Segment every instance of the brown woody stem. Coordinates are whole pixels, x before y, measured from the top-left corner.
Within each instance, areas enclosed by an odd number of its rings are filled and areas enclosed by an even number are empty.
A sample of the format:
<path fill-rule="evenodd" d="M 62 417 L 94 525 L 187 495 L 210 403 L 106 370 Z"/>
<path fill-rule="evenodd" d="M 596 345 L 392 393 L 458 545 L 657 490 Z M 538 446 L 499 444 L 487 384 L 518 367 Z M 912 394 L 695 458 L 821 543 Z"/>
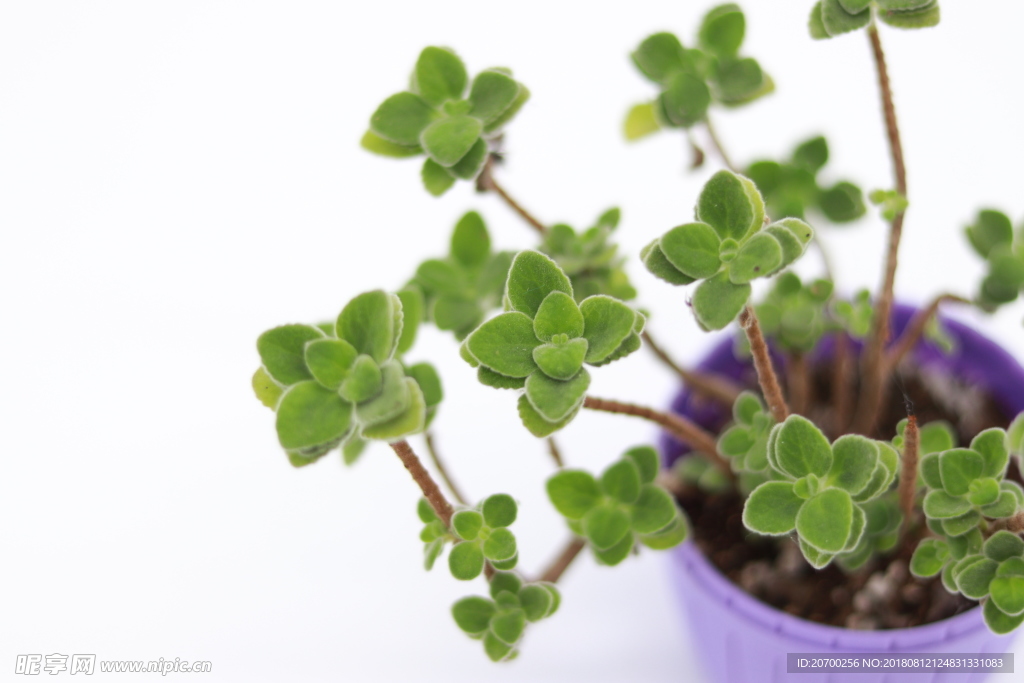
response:
<path fill-rule="evenodd" d="M 482 191 L 492 191 L 498 194 L 508 206 L 512 209 L 522 218 L 537 232 L 541 235 L 547 234 L 547 227 L 521 206 L 518 202 L 513 199 L 503 187 L 494 180 L 492 169 L 493 156 L 489 156 L 480 175 L 477 180 L 477 190 Z"/>
<path fill-rule="evenodd" d="M 904 219 L 904 211 L 897 213 L 891 222 L 883 282 L 877 299 L 871 332 L 867 340 L 862 361 L 864 387 L 861 393 L 854 426 L 855 431 L 869 435 L 873 430 L 882 406 L 882 395 L 887 377 L 884 349 L 889 337 L 895 275 L 898 261 L 898 253 Z M 867 28 L 877 74 L 887 135 L 894 172 L 897 192 L 903 197 L 907 197 L 906 170 L 889 77 L 883 49 L 877 28 L 873 23 Z"/>
<path fill-rule="evenodd" d="M 841 331 L 836 334 L 832 384 L 833 384 L 833 436 L 837 437 L 845 433 L 850 418 L 849 413 L 852 405 L 853 389 L 851 367 L 851 347 L 850 340 L 845 332 Z"/>
<path fill-rule="evenodd" d="M 734 173 L 738 172 L 725 149 L 709 116 L 706 115 L 704 121 L 705 127 L 709 137 L 716 152 L 726 167 Z"/>
<path fill-rule="evenodd" d="M 726 378 L 685 369 L 678 365 L 654 340 L 646 330 L 640 334 L 645 345 L 668 367 L 674 371 L 683 381 L 686 385 L 696 392 L 721 401 L 730 407 L 741 392 L 740 387 Z"/>
<path fill-rule="evenodd" d="M 1012 517 L 995 521 L 990 527 L 990 531 L 993 533 L 1000 530 L 1006 530 L 1012 533 L 1019 533 L 1024 532 L 1024 512 L 1020 512 Z"/>
<path fill-rule="evenodd" d="M 777 376 L 773 367 L 769 351 L 754 310 L 748 304 L 740 315 L 739 321 L 749 341 L 759 384 L 772 415 L 777 423 L 781 423 L 788 417 L 789 413 Z"/>
<path fill-rule="evenodd" d="M 574 536 L 555 560 L 543 573 L 539 580 L 552 583 L 556 583 L 586 545 L 586 541 L 579 537 Z"/>
<path fill-rule="evenodd" d="M 559 448 L 556 441 L 552 437 L 548 437 L 547 444 L 549 452 L 557 467 L 560 469 L 564 467 L 564 462 Z"/>
<path fill-rule="evenodd" d="M 919 433 L 916 416 L 912 414 L 908 417 L 908 421 L 904 433 L 904 441 L 901 470 L 898 490 L 901 510 L 903 511 L 906 528 L 910 525 L 915 506 L 917 487 L 918 465 L 920 444 Z"/>
<path fill-rule="evenodd" d="M 451 520 L 453 513 L 453 508 L 414 452 L 407 441 L 402 440 L 390 444 L 393 449 L 409 472 L 436 514 L 446 526 L 450 527 Z"/>
<path fill-rule="evenodd" d="M 440 476 L 456 501 L 462 505 L 468 505 L 467 500 L 454 483 L 438 454 L 433 435 L 430 431 L 426 431 L 424 436 L 429 456 Z"/>
<path fill-rule="evenodd" d="M 925 308 L 918 311 L 911 320 L 901 335 L 886 353 L 885 366 L 886 375 L 891 373 L 899 363 L 914 347 L 921 339 L 928 324 L 937 313 L 941 304 L 951 302 L 970 304 L 969 300 L 959 296 L 950 294 L 944 294 L 937 297 Z"/>
<path fill-rule="evenodd" d="M 587 396 L 584 401 L 583 407 L 591 410 L 635 416 L 656 423 L 670 432 L 679 440 L 687 444 L 694 450 L 703 454 L 717 467 L 732 480 L 736 478 L 729 464 L 718 452 L 715 437 L 696 424 L 681 416 L 659 411 L 646 407 L 633 404 Z"/>
<path fill-rule="evenodd" d="M 811 378 L 806 357 L 802 352 L 794 352 L 788 356 L 786 367 L 787 379 L 787 388 L 792 405 L 793 412 L 805 415 L 810 406 Z"/>

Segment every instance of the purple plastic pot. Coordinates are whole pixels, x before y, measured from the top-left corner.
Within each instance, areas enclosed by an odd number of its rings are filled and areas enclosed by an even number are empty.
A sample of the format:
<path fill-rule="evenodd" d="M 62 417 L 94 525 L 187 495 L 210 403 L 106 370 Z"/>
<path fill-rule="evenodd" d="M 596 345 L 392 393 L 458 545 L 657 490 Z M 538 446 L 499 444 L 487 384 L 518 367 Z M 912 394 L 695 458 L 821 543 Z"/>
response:
<path fill-rule="evenodd" d="M 719 572 L 690 541 L 674 550 L 671 560 L 672 578 L 689 619 L 691 634 L 709 680 L 719 683 L 773 682 L 791 680 L 803 683 L 890 682 L 905 680 L 922 683 L 982 681 L 988 673 L 813 673 L 787 674 L 787 653 L 827 653 L 834 656 L 870 652 L 1003 654 L 1009 647 L 1014 635 L 996 636 L 986 628 L 979 607 L 933 624 L 905 629 L 858 631 L 823 625 L 795 617 L 755 599 Z M 923 365 L 986 388 L 1008 416 L 1024 411 L 1024 368 L 1004 350 L 974 331 L 953 321 L 945 321 L 944 325 L 956 342 L 956 349 L 949 356 L 925 341 L 915 349 L 915 359 Z M 731 339 L 718 345 L 699 367 L 703 370 L 739 378 L 750 371 L 748 365 L 734 358 Z M 723 418 L 719 408 L 695 405 L 687 391 L 680 392 L 671 408 L 707 425 L 717 425 Z M 894 337 L 902 331 L 915 309 L 899 305 L 893 313 Z M 665 437 L 662 448 L 669 464 L 687 452 L 679 443 Z M 828 356 L 832 349 L 823 343 L 820 353 Z"/>

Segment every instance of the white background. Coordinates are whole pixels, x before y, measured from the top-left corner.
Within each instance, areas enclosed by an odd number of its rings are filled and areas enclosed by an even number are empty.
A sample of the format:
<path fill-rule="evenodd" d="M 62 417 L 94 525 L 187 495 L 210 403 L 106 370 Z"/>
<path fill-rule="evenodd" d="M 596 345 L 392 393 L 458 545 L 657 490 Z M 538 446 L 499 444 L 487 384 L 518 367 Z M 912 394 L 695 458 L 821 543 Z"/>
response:
<path fill-rule="evenodd" d="M 483 211 L 499 248 L 528 248 L 534 235 L 494 197 L 477 195 L 466 182 L 439 200 L 420 189 L 418 163 L 375 158 L 357 147 L 370 113 L 383 98 L 402 88 L 421 47 L 452 45 L 472 70 L 509 65 L 534 94 L 508 132 L 503 184 L 543 220 L 585 227 L 608 206 L 622 206 L 621 249 L 631 257 L 654 236 L 687 219 L 700 186 L 717 164 L 687 174 L 688 153 L 680 134 L 663 134 L 630 147 L 620 137 L 621 120 L 629 105 L 655 92 L 631 67 L 627 54 L 650 32 L 670 29 L 691 45 L 705 3 L 631 1 L 627 3 L 322 2 L 2 3 L 0 11 L 0 296 L 3 312 L 0 457 L 0 677 L 12 675 L 16 653 L 96 653 L 100 659 L 210 659 L 215 681 L 699 680 L 663 558 L 648 552 L 611 571 L 583 558 L 564 578 L 562 612 L 530 630 L 519 661 L 496 667 L 453 624 L 447 611 L 454 599 L 485 587 L 459 584 L 440 570 L 422 572 L 413 483 L 387 447 L 375 446 L 350 470 L 333 457 L 294 471 L 276 444 L 272 415 L 251 396 L 257 334 L 277 324 L 332 318 L 349 297 L 371 287 L 400 287 L 422 257 L 444 254 L 451 226 L 468 207 Z M 993 205 L 1024 219 L 1020 2 L 988 0 L 984 4 L 944 1 L 942 26 L 918 33 L 882 29 L 904 132 L 911 197 L 897 287 L 903 300 L 922 302 L 938 291 L 972 294 L 982 266 L 967 252 L 961 229 L 979 207 Z M 778 83 L 775 95 L 738 111 L 716 112 L 720 133 L 738 162 L 788 153 L 794 143 L 817 131 L 828 134 L 833 153 L 825 178 L 850 177 L 870 189 L 893 184 L 865 34 L 814 44 L 804 28 L 811 1 L 749 3 L 746 53 L 758 58 Z M 504 490 L 520 499 L 520 566 L 533 573 L 552 557 L 566 535 L 541 490 L 552 467 L 542 447 L 517 424 L 513 395 L 478 386 L 447 336 L 425 329 L 410 359 L 431 359 L 443 372 L 448 397 L 436 424 L 440 448 L 472 497 Z M 630 419 L 585 414 L 560 436 L 569 464 L 597 470 L 654 430 Z M 698 331 L 684 304 L 685 292 L 656 281 L 634 263 L 629 264 L 643 304 L 657 311 L 649 327 L 680 357 L 693 359 L 713 341 Z M 855 227 L 820 234 L 836 258 L 841 289 L 876 285 L 886 228 L 873 211 Z M 594 374 L 593 394 L 664 406 L 676 382 L 642 352 Z M 1022 357 L 1021 306 L 993 319 L 970 316 Z M 802 267 L 809 274 L 819 267 L 813 254 Z"/>

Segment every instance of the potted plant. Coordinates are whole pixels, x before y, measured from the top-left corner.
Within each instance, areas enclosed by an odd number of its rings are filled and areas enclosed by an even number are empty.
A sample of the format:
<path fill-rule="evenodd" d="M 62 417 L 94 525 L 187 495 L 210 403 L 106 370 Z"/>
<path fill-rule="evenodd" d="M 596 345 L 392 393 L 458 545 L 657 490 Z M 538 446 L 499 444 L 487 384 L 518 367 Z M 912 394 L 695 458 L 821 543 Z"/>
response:
<path fill-rule="evenodd" d="M 948 406 L 971 372 L 946 368 L 945 384 L 926 379 L 918 350 L 926 336 L 951 358 L 974 338 L 936 317 L 942 303 L 957 302 L 992 309 L 1017 298 L 1024 274 L 1010 220 L 997 210 L 982 210 L 967 230 L 970 245 L 991 268 L 973 299 L 941 293 L 926 308 L 895 316 L 893 286 L 907 198 L 906 168 L 877 22 L 901 29 L 927 28 L 939 22 L 938 3 L 918 0 L 826 0 L 811 11 L 810 31 L 819 40 L 863 30 L 871 45 L 896 181 L 869 196 L 890 226 L 883 282 L 875 295 L 837 296 L 829 276 L 805 282 L 788 269 L 814 244 L 815 227 L 864 215 L 868 204 L 857 184 L 818 177 L 828 158 L 828 143 L 818 135 L 800 143 L 787 158 L 734 167 L 711 126 L 710 106 L 742 106 L 772 92 L 775 82 L 742 48 L 746 19 L 735 4 L 709 10 L 688 49 L 673 34 L 657 33 L 644 40 L 632 55 L 637 68 L 655 87 L 652 101 L 633 106 L 624 122 L 630 140 L 665 129 L 704 129 L 723 166 L 692 199 L 696 209 L 647 245 L 639 256 L 648 271 L 668 284 L 684 287 L 699 326 L 718 331 L 738 322 L 742 334 L 719 354 L 751 359 L 687 369 L 646 328 L 648 314 L 629 304 L 636 294 L 613 242 L 619 211 L 605 211 L 587 231 L 542 223 L 500 184 L 502 133 L 530 96 L 508 69 L 492 68 L 471 75 L 453 50 L 428 46 L 418 57 L 408 89 L 388 97 L 373 114 L 362 146 L 384 156 L 418 158 L 425 190 L 439 197 L 462 179 L 498 196 L 537 233 L 538 243 L 520 252 L 496 251 L 482 216 L 469 211 L 456 224 L 446 254 L 423 261 L 398 291 L 371 290 L 351 297 L 334 320 L 274 327 L 256 342 L 262 364 L 252 381 L 257 397 L 274 412 L 278 439 L 293 465 L 302 468 L 337 450 L 352 463 L 371 440 L 387 443 L 419 486 L 425 566 L 442 562 L 458 581 L 486 577 L 487 588 L 452 605 L 453 620 L 496 661 L 514 658 L 530 625 L 550 618 L 560 606 L 559 578 L 586 548 L 602 564 L 618 565 L 639 547 L 665 550 L 718 535 L 733 547 L 755 546 L 761 555 L 736 568 L 712 554 L 724 572 L 734 571 L 754 594 L 778 593 L 795 558 L 839 578 L 828 595 L 834 609 L 823 614 L 815 605 L 781 605 L 811 620 L 857 628 L 913 628 L 963 612 L 966 599 L 982 601 L 972 614 L 997 635 L 1010 634 L 1024 619 L 1024 492 L 1011 456 L 1021 454 L 1024 429 L 1013 400 L 980 388 L 990 410 L 970 423 Z M 518 574 L 517 501 L 501 491 L 473 500 L 460 496 L 432 445 L 429 428 L 443 400 L 442 382 L 432 364 L 414 361 L 417 329 L 426 322 L 450 334 L 484 386 L 517 393 L 516 410 L 525 429 L 546 441 L 559 468 L 544 488 L 572 534 L 558 560 L 537 576 Z M 554 436 L 585 410 L 650 420 L 693 452 L 670 470 L 659 471 L 659 456 L 650 445 L 637 445 L 599 473 L 563 466 Z M 623 363 L 646 346 L 689 386 L 678 413 L 589 394 L 592 376 L 610 363 Z M 873 606 L 863 588 L 880 575 L 881 588 L 923 608 L 910 615 Z M 733 539 L 712 527 L 738 515 L 743 525 Z M 937 574 L 951 598 L 919 594 Z M 902 366 L 903 389 L 906 402 L 894 400 L 891 390 Z M 694 166 L 711 162 L 694 142 Z M 754 284 L 769 280 L 764 297 L 752 297 Z M 406 438 L 425 433 L 425 451 Z M 436 477 L 422 464 L 426 452 L 433 458 Z"/>

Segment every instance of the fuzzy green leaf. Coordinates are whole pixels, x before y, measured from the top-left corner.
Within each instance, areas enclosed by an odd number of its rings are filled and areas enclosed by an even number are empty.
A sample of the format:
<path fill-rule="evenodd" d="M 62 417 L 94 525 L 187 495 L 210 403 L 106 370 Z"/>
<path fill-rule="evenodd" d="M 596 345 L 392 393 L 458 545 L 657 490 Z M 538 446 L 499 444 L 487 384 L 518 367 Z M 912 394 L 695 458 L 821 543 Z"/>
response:
<path fill-rule="evenodd" d="M 487 525 L 494 529 L 509 526 L 515 522 L 517 515 L 517 505 L 514 499 L 510 496 L 506 494 L 496 494 L 489 497 L 484 501 L 482 509 L 483 515 Z"/>
<path fill-rule="evenodd" d="M 288 450 L 304 449 L 331 442 L 341 437 L 348 431 L 351 421 L 352 406 L 332 391 L 311 380 L 294 384 L 282 396 L 278 406 L 276 420 L 276 429 L 281 446 Z"/>
<path fill-rule="evenodd" d="M 640 475 L 640 480 L 642 484 L 652 483 L 656 478 L 659 468 L 660 461 L 656 450 L 649 446 L 640 446 L 627 450 L 623 457 L 631 460 L 637 468 Z"/>
<path fill-rule="evenodd" d="M 534 331 L 537 338 L 543 341 L 550 341 L 555 334 L 566 334 L 571 340 L 583 335 L 585 322 L 583 314 L 571 295 L 561 291 L 552 291 L 541 303 L 534 318 Z"/>
<path fill-rule="evenodd" d="M 471 541 L 476 540 L 483 525 L 483 516 L 478 512 L 474 510 L 462 510 L 457 512 L 452 516 L 451 523 L 452 528 L 461 539 L 465 541 Z"/>
<path fill-rule="evenodd" d="M 425 188 L 432 196 L 439 197 L 449 190 L 455 184 L 455 178 L 442 166 L 430 158 L 427 157 L 421 170 L 421 179 Z"/>
<path fill-rule="evenodd" d="M 937 26 L 941 18 L 940 8 L 936 0 L 932 0 L 927 6 L 916 9 L 903 11 L 895 10 L 880 10 L 878 14 L 880 20 L 891 26 L 904 29 L 913 29 Z M 892 2 L 886 3 L 885 0 L 879 0 L 880 9 L 884 4 L 897 4 Z"/>
<path fill-rule="evenodd" d="M 458 115 L 438 120 L 428 126 L 420 136 L 420 142 L 425 150 L 435 162 L 444 167 L 452 167 L 469 153 L 478 140 L 482 132 L 482 124 L 478 119 L 465 115 Z"/>
<path fill-rule="evenodd" d="M 587 297 L 579 306 L 584 322 L 584 329 L 582 335 L 588 343 L 585 361 L 589 363 L 598 363 L 610 356 L 630 336 L 636 321 L 636 313 L 627 305 L 616 299 L 602 295 Z"/>
<path fill-rule="evenodd" d="M 453 577 L 460 580 L 471 580 L 479 576 L 483 570 L 485 559 L 483 551 L 479 542 L 474 541 L 456 544 L 449 554 L 449 568 Z"/>
<path fill-rule="evenodd" d="M 517 408 L 521 421 L 530 433 L 539 438 L 547 437 L 561 429 L 571 422 L 579 411 L 579 406 L 562 419 L 554 422 L 549 421 L 534 408 L 527 396 L 523 395 L 518 399 Z"/>
<path fill-rule="evenodd" d="M 338 391 L 342 398 L 352 403 L 357 404 L 368 400 L 379 394 L 383 386 L 383 377 L 380 367 L 369 355 L 360 355 L 355 360 L 341 384 Z"/>
<path fill-rule="evenodd" d="M 826 553 L 836 553 L 842 551 L 845 547 L 853 526 L 853 503 L 849 494 L 845 491 L 833 488 L 824 490 L 805 502 L 796 516 L 796 528 L 801 539 L 815 548 Z"/>
<path fill-rule="evenodd" d="M 631 460 L 622 459 L 608 467 L 603 473 L 600 479 L 600 485 L 606 495 L 623 503 L 634 503 L 640 494 L 641 483 L 639 470 Z"/>
<path fill-rule="evenodd" d="M 514 104 L 519 94 L 520 85 L 508 75 L 496 70 L 486 70 L 481 72 L 474 78 L 470 93 L 469 100 L 474 104 L 470 114 L 487 124 L 494 122 Z"/>
<path fill-rule="evenodd" d="M 514 558 L 517 554 L 517 549 L 516 540 L 514 534 L 505 527 L 495 529 L 483 544 L 483 551 L 487 559 L 494 561 L 505 561 Z"/>
<path fill-rule="evenodd" d="M 433 407 L 441 403 L 443 399 L 443 390 L 440 378 L 435 368 L 430 363 L 420 363 L 407 368 L 406 372 L 408 376 L 414 379 L 419 386 L 423 394 L 425 403 L 428 408 Z"/>
<path fill-rule="evenodd" d="M 1001 491 L 998 480 L 991 478 L 984 478 L 975 480 L 970 483 L 969 490 L 967 497 L 972 505 L 983 506 L 997 502 Z"/>
<path fill-rule="evenodd" d="M 640 254 L 641 260 L 647 270 L 657 277 L 674 285 L 684 285 L 692 283 L 696 280 L 688 276 L 677 269 L 666 257 L 660 246 L 660 240 L 655 240 L 644 247 Z"/>
<path fill-rule="evenodd" d="M 582 367 L 588 347 L 587 339 L 572 339 L 564 343 L 556 344 L 543 344 L 535 348 L 533 352 L 533 359 L 545 375 L 556 380 L 568 380 L 574 377 Z"/>
<path fill-rule="evenodd" d="M 586 513 L 600 502 L 602 495 L 597 480 L 587 472 L 580 470 L 562 470 L 548 479 L 546 487 L 549 498 L 554 506 L 564 517 L 574 520 L 582 519 Z"/>
<path fill-rule="evenodd" d="M 1000 530 L 991 536 L 984 544 L 984 555 L 995 562 L 1000 562 L 1015 557 L 1020 557 L 1024 556 L 1024 540 L 1015 534 L 1005 530 Z"/>
<path fill-rule="evenodd" d="M 447 100 L 460 98 L 466 87 L 468 79 L 465 67 L 459 57 L 449 50 L 437 47 L 426 47 L 420 54 L 415 67 L 415 83 L 420 95 L 428 102 L 436 106 Z"/>
<path fill-rule="evenodd" d="M 983 610 L 983 614 L 986 624 L 990 630 L 999 635 L 1008 634 L 1016 630 L 1024 621 L 1024 612 L 1016 616 L 1011 616 L 1001 611 L 993 600 L 989 600 L 984 605 Z"/>
<path fill-rule="evenodd" d="M 457 162 L 447 169 L 450 174 L 457 178 L 468 180 L 474 179 L 482 169 L 488 154 L 488 150 L 487 143 L 480 137 L 473 145 L 467 153 Z"/>
<path fill-rule="evenodd" d="M 840 3 L 840 0 L 821 0 L 821 14 L 822 24 L 829 36 L 835 36 L 862 28 L 870 22 L 872 16 L 869 8 L 857 13 L 847 12 Z"/>
<path fill-rule="evenodd" d="M 546 587 L 536 584 L 532 584 L 524 587 L 520 590 L 518 595 L 525 615 L 527 620 L 531 622 L 536 622 L 548 616 L 554 605 L 554 599 L 552 594 Z"/>
<path fill-rule="evenodd" d="M 264 367 L 269 375 L 279 383 L 288 386 L 313 377 L 305 362 L 305 346 L 307 342 L 326 337 L 318 328 L 307 325 L 293 324 L 274 328 L 260 335 L 257 341 L 257 349 Z"/>
<path fill-rule="evenodd" d="M 416 286 L 411 286 L 399 291 L 396 295 L 401 303 L 403 322 L 396 349 L 397 354 L 403 354 L 409 351 L 414 345 L 419 325 L 424 316 L 424 301 L 422 292 Z"/>
<path fill-rule="evenodd" d="M 796 147 L 793 153 L 792 158 L 793 163 L 805 168 L 815 174 L 819 170 L 827 163 L 829 156 L 829 150 L 827 140 L 822 136 L 817 136 L 803 142 Z M 864 0 L 866 5 L 871 0 Z"/>
<path fill-rule="evenodd" d="M 494 601 L 478 596 L 470 596 L 457 601 L 452 607 L 452 615 L 459 628 L 468 634 L 475 635 L 484 633 L 488 628 L 490 621 L 496 611 Z"/>
<path fill-rule="evenodd" d="M 379 364 L 387 360 L 392 356 L 401 333 L 402 321 L 401 302 L 397 297 L 379 289 L 361 294 L 352 299 L 339 314 L 336 324 L 338 337 L 347 341 L 360 353 L 369 355 Z"/>
<path fill-rule="evenodd" d="M 516 653 L 512 646 L 504 642 L 491 632 L 489 631 L 483 636 L 484 649 L 489 659 L 493 662 L 503 661 L 514 657 Z"/>
<path fill-rule="evenodd" d="M 680 71 L 669 76 L 665 89 L 658 98 L 660 108 L 668 122 L 676 126 L 688 128 L 703 120 L 711 100 L 711 94 L 704 80 L 686 71 Z"/>
<path fill-rule="evenodd" d="M 823 433 L 813 423 L 799 415 L 791 415 L 780 425 L 776 426 L 777 433 L 773 444 L 775 449 L 774 458 L 781 470 L 793 477 L 798 478 L 811 474 L 823 477 L 827 475 L 833 463 L 832 449 Z"/>
<path fill-rule="evenodd" d="M 972 481 L 982 476 L 985 468 L 985 460 L 980 454 L 970 449 L 957 448 L 940 453 L 939 462 L 940 472 L 944 490 L 952 496 L 964 496 L 969 490 L 969 486 Z"/>
<path fill-rule="evenodd" d="M 912 556 L 910 564 L 910 570 L 913 575 L 920 578 L 929 578 L 940 573 L 949 557 L 949 549 L 945 541 L 938 539 L 924 539 L 919 543 Z"/>
<path fill-rule="evenodd" d="M 832 446 L 833 462 L 828 474 L 827 484 L 839 487 L 852 494 L 860 493 L 868 484 L 878 463 L 879 449 L 873 440 L 857 435 L 845 435 L 836 440 Z"/>
<path fill-rule="evenodd" d="M 394 158 L 403 158 L 420 155 L 424 151 L 417 145 L 410 146 L 397 144 L 376 134 L 371 130 L 367 130 L 364 134 L 360 141 L 360 146 L 364 149 L 378 155 Z"/>
<path fill-rule="evenodd" d="M 812 39 L 816 40 L 827 39 L 831 37 L 825 27 L 822 18 L 822 0 L 818 0 L 813 7 L 808 23 L 808 28 Z"/>
<path fill-rule="evenodd" d="M 772 273 L 782 264 L 783 258 L 782 248 L 778 240 L 769 233 L 765 232 L 759 232 L 751 237 L 741 246 L 734 259 L 729 265 L 729 278 L 735 284 L 743 284 Z"/>
<path fill-rule="evenodd" d="M 500 612 L 490 619 L 490 631 L 501 641 L 510 645 L 514 645 L 521 637 L 525 627 L 525 614 L 522 609 L 514 609 L 507 612 Z"/>
<path fill-rule="evenodd" d="M 698 322 L 704 329 L 713 330 L 723 329 L 737 317 L 749 299 L 752 285 L 731 283 L 728 273 L 724 271 L 701 283 L 694 292 L 692 303 L 693 309 Z"/>
<path fill-rule="evenodd" d="M 520 312 L 507 312 L 499 315 L 486 322 L 470 335 L 467 341 L 467 349 L 481 364 L 500 374 L 510 377 L 526 377 L 535 371 L 537 367 L 533 359 L 533 351 L 540 343 L 534 333 L 533 322 L 528 315 Z"/>
<path fill-rule="evenodd" d="M 624 137 L 631 142 L 641 139 L 660 130 L 661 126 L 658 120 L 653 103 L 648 102 L 635 105 L 629 110 L 624 121 L 623 128 Z"/>
<path fill-rule="evenodd" d="M 1009 454 L 1006 443 L 1006 431 L 999 428 L 990 428 L 979 433 L 971 442 L 970 448 L 981 455 L 984 461 L 982 476 L 1002 479 L 1005 474 L 1009 459 Z"/>
<path fill-rule="evenodd" d="M 623 536 L 619 542 L 609 548 L 603 549 L 598 548 L 592 544 L 591 549 L 598 563 L 609 566 L 615 566 L 619 564 L 628 557 L 634 546 L 634 538 L 630 532 Z"/>
<path fill-rule="evenodd" d="M 1016 513 L 1021 506 L 1017 497 L 1010 491 L 1003 490 L 1000 494 L 996 502 L 982 507 L 981 512 L 985 517 L 994 518 L 1002 518 L 1009 517 Z"/>
<path fill-rule="evenodd" d="M 742 519 L 744 525 L 749 529 L 758 533 L 768 535 L 783 535 L 795 530 L 797 517 L 805 501 L 794 493 L 794 485 L 789 482 L 774 481 L 761 484 L 752 492 L 745 502 Z"/>
<path fill-rule="evenodd" d="M 367 426 L 379 424 L 390 420 L 406 411 L 412 403 L 412 394 L 402 366 L 398 361 L 391 360 L 385 363 L 380 367 L 381 377 L 381 388 L 378 394 L 371 399 L 356 404 L 356 414 L 361 424 Z"/>
<path fill-rule="evenodd" d="M 940 468 L 939 452 L 935 452 L 923 456 L 919 463 L 919 472 L 921 479 L 930 489 L 942 489 L 942 482 Z"/>
<path fill-rule="evenodd" d="M 812 546 L 800 537 L 799 542 L 800 550 L 809 564 L 816 569 L 821 569 L 827 566 L 835 558 L 835 554 L 824 552 Z"/>
<path fill-rule="evenodd" d="M 741 58 L 719 62 L 715 75 L 714 85 L 717 98 L 722 102 L 728 105 L 742 104 L 770 91 L 761 92 L 765 85 L 766 77 L 758 62 L 752 58 Z"/>
<path fill-rule="evenodd" d="M 251 384 L 255 394 L 262 404 L 271 409 L 276 409 L 277 404 L 285 388 L 275 382 L 262 366 L 253 375 Z"/>
<path fill-rule="evenodd" d="M 675 35 L 668 33 L 657 33 L 646 38 L 632 55 L 634 62 L 643 74 L 656 83 L 664 83 L 669 76 L 684 69 L 686 62 L 683 47 Z"/>
<path fill-rule="evenodd" d="M 1011 557 L 1001 562 L 997 570 L 997 576 L 1011 576 L 1024 577 L 1024 557 Z"/>
<path fill-rule="evenodd" d="M 981 520 L 981 516 L 976 510 L 971 510 L 965 514 L 957 517 L 941 520 L 941 524 L 944 534 L 949 537 L 958 537 L 968 533 L 977 527 Z"/>
<path fill-rule="evenodd" d="M 729 238 L 742 241 L 750 231 L 761 227 L 754 224 L 755 209 L 740 176 L 729 171 L 723 170 L 715 174 L 705 185 L 698 199 L 697 214 L 701 221 L 710 225 L 722 239 Z"/>
<path fill-rule="evenodd" d="M 735 57 L 744 38 L 745 30 L 745 18 L 739 7 L 732 2 L 715 8 L 708 12 L 704 18 L 698 34 L 698 41 L 701 48 L 721 59 Z"/>
<path fill-rule="evenodd" d="M 721 240 L 713 228 L 705 223 L 688 223 L 671 229 L 660 238 L 660 247 L 665 256 L 676 269 L 695 279 L 709 278 L 721 269 L 719 251 Z"/>
<path fill-rule="evenodd" d="M 956 576 L 958 588 L 963 595 L 971 599 L 980 600 L 988 595 L 991 581 L 995 578 L 997 563 L 988 559 L 982 559 L 969 565 Z"/>
<path fill-rule="evenodd" d="M 429 502 L 426 498 L 421 497 L 417 504 L 417 514 L 419 518 L 425 525 L 435 521 L 440 521 Z"/>
<path fill-rule="evenodd" d="M 971 503 L 964 498 L 952 496 L 943 490 L 932 490 L 926 496 L 923 503 L 923 510 L 930 519 L 946 519 L 960 516 L 967 513 L 971 508 Z"/>
<path fill-rule="evenodd" d="M 477 377 L 480 382 L 486 386 L 499 389 L 522 389 L 525 385 L 525 378 L 514 378 L 499 374 L 485 367 L 481 366 L 477 370 Z"/>
<path fill-rule="evenodd" d="M 583 368 L 576 376 L 569 380 L 563 381 L 552 379 L 541 373 L 533 373 L 527 378 L 525 386 L 527 397 L 530 403 L 543 418 L 549 422 L 557 422 L 564 419 L 572 413 L 580 406 L 584 399 L 586 391 L 590 384 L 590 374 Z"/>
<path fill-rule="evenodd" d="M 612 505 L 605 504 L 594 507 L 583 516 L 583 530 L 585 535 L 594 547 L 599 550 L 609 549 L 616 545 L 629 533 L 630 525 L 629 516 L 622 510 Z"/>
<path fill-rule="evenodd" d="M 362 433 L 366 438 L 390 441 L 412 434 L 422 432 L 426 423 L 427 408 L 423 394 L 415 380 L 407 377 L 405 381 L 410 397 L 410 401 L 407 409 L 389 420 L 370 426 L 364 426 Z"/>
<path fill-rule="evenodd" d="M 924 425 L 920 430 L 920 449 L 922 454 L 936 453 L 955 448 L 955 436 L 951 427 L 947 422 L 937 421 Z M 934 488 L 941 488 L 941 477 L 939 477 L 938 484 L 928 484 Z"/>
<path fill-rule="evenodd" d="M 664 489 L 652 484 L 644 484 L 640 489 L 638 495 L 632 505 L 630 511 L 630 518 L 631 528 L 638 534 L 647 535 L 656 533 L 666 528 L 679 514 L 673 499 Z"/>
<path fill-rule="evenodd" d="M 560 291 L 572 297 L 573 291 L 569 279 L 557 264 L 547 256 L 536 251 L 522 251 L 516 255 L 509 271 L 506 289 L 507 298 L 512 310 L 522 312 L 532 317 L 536 316 L 543 301 L 551 292 Z"/>
<path fill-rule="evenodd" d="M 371 116 L 370 127 L 375 134 L 398 145 L 417 148 L 420 144 L 420 136 L 437 114 L 426 100 L 412 92 L 400 92 L 386 99 Z"/>

